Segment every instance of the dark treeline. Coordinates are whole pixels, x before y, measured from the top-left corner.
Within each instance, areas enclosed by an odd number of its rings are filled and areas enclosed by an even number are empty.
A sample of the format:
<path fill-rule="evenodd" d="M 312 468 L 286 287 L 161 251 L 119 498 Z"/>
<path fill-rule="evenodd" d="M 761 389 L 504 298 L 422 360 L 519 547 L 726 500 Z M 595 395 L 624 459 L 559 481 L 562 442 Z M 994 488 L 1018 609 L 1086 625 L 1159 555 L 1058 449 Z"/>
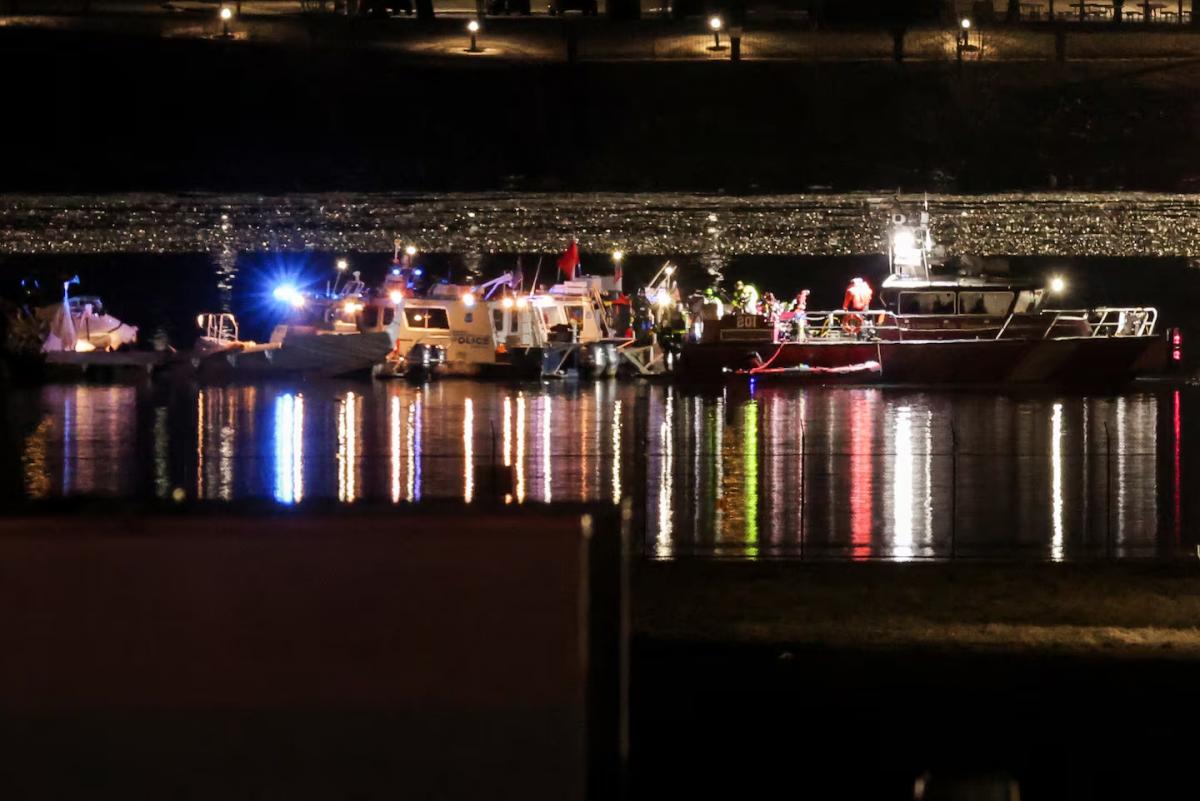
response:
<path fill-rule="evenodd" d="M 0 191 L 188 190 L 557 189 L 796 191 L 809 187 L 938 189 L 973 191 L 1058 187 L 1179 190 L 1193 187 L 1200 66 L 1190 62 L 973 63 L 960 75 L 951 63 L 823 62 L 502 64 L 460 66 L 404 60 L 382 50 L 294 49 L 203 41 L 156 41 L 8 31 L 3 34 L 0 61 L 6 80 L 5 155 Z"/>

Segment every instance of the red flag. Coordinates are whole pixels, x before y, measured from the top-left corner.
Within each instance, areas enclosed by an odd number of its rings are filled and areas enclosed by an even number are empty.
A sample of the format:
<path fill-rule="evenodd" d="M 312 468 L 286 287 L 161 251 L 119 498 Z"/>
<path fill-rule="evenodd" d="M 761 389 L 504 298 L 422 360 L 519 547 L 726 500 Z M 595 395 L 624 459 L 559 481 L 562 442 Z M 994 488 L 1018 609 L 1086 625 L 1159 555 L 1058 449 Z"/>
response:
<path fill-rule="evenodd" d="M 565 274 L 568 281 L 574 280 L 576 269 L 579 263 L 579 254 L 577 242 L 573 240 L 568 248 L 559 258 L 557 264 L 559 270 Z"/>

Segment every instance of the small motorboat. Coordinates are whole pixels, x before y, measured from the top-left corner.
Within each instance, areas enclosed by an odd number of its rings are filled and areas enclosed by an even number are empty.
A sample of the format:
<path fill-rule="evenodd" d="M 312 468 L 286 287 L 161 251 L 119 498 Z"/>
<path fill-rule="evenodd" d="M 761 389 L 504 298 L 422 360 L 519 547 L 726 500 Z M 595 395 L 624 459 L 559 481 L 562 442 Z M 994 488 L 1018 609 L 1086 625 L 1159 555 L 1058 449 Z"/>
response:
<path fill-rule="evenodd" d="M 237 321 L 231 313 L 206 313 L 198 316 L 197 323 L 205 333 L 198 339 L 189 359 L 191 367 L 199 377 L 213 380 L 286 375 L 327 378 L 369 374 L 384 361 L 392 349 L 392 341 L 386 331 L 351 331 L 328 330 L 309 325 L 276 325 L 269 341 L 264 343 L 240 339 Z"/>
<path fill-rule="evenodd" d="M 94 295 L 69 296 L 69 287 L 79 282 L 77 277 L 63 283 L 63 299 L 61 303 L 39 308 L 36 312 L 36 319 L 45 332 L 41 347 L 46 365 L 56 372 L 83 375 L 129 371 L 149 373 L 166 363 L 170 355 L 168 351 L 134 350 L 138 340 L 138 328 L 123 322 L 107 312 L 101 299 Z"/>

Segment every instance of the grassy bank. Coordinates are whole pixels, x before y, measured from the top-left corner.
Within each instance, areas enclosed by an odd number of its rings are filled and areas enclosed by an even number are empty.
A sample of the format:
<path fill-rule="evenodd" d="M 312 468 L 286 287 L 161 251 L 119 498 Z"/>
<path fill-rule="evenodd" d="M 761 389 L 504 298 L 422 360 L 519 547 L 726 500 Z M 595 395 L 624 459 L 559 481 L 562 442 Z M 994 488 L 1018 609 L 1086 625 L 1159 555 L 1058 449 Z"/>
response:
<path fill-rule="evenodd" d="M 1185 60 L 1103 60 L 1057 64 L 1021 61 L 972 63 L 960 78 L 952 62 L 823 61 L 673 62 L 489 62 L 418 60 L 379 48 L 301 47 L 7 29 L 0 31 L 0 67 L 13 78 L 7 91 L 6 160 L 0 191 L 82 191 L 132 189 L 469 189 L 474 188 L 795 191 L 810 187 L 935 189 L 974 191 L 1039 188 L 1190 190 L 1197 180 L 1200 64 Z"/>
<path fill-rule="evenodd" d="M 1193 659 L 1200 656 L 1200 565 L 1105 563 L 1064 565 L 1004 563 L 862 564 L 747 563 L 689 561 L 638 564 L 635 573 L 635 631 L 643 639 L 734 647 L 821 648 L 836 650 L 921 650 L 1077 656 L 1133 656 Z"/>

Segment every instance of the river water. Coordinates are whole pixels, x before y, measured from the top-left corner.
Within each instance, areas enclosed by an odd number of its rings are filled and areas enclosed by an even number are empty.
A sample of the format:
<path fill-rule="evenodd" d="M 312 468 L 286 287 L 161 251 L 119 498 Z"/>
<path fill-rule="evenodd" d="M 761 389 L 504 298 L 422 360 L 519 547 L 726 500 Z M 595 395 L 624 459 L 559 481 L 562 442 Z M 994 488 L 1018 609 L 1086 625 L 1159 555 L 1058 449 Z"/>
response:
<path fill-rule="evenodd" d="M 1187 523 L 1200 511 L 1184 493 L 1184 471 L 1194 458 L 1181 423 L 1200 403 L 1197 392 L 1181 389 L 1104 397 L 922 392 L 881 388 L 807 388 L 760 385 L 695 394 L 668 385 L 571 379 L 518 385 L 449 380 L 418 386 L 399 381 L 197 387 L 54 385 L 10 393 L 8 418 L 21 455 L 9 463 L 9 489 L 34 499 L 73 495 L 209 499 L 269 498 L 283 505 L 310 499 L 408 504 L 444 498 L 471 503 L 616 502 L 631 497 L 639 520 L 639 546 L 648 557 L 666 559 L 685 556 L 901 559 L 964 556 L 1052 559 L 1179 556 L 1194 545 Z"/>
<path fill-rule="evenodd" d="M 760 386 L 695 394 L 664 384 L 570 380 L 519 385 L 443 381 L 424 386 L 368 382 L 202 387 L 186 385 L 53 385 L 5 392 L 0 494 L 38 499 L 81 494 L 125 497 L 363 501 L 405 504 L 435 499 L 522 504 L 633 499 L 640 548 L 651 559 L 698 556 L 910 559 L 985 556 L 1066 559 L 1182 556 L 1196 549 L 1188 524 L 1200 511 L 1185 491 L 1200 395 L 1183 385 L 1100 396 Z M 80 275 L 79 292 L 99 293 L 117 316 L 141 325 L 142 337 L 186 348 L 195 336 L 195 314 L 220 308 L 237 311 L 245 337 L 264 337 L 273 323 L 269 288 L 280 275 L 323 284 L 336 257 L 348 255 L 370 284 L 390 265 L 392 239 L 417 242 L 430 275 L 477 280 L 510 268 L 521 253 L 527 279 L 542 269 L 539 260 L 576 236 L 584 249 L 584 267 L 605 274 L 610 248 L 625 249 L 628 285 L 649 277 L 670 257 L 686 289 L 744 278 L 785 297 L 809 286 L 814 306 L 837 304 L 851 274 L 877 282 L 886 271 L 882 238 L 891 199 L 870 194 L 749 197 L 682 195 L 144 195 L 0 198 L 0 286 L 33 276 L 52 297 L 63 278 Z M 936 236 L 953 251 L 1010 255 L 1014 274 L 1067 277 L 1066 305 L 1157 304 L 1162 326 L 1181 326 L 1193 342 L 1200 274 L 1190 259 L 1200 238 L 1200 202 L 1191 196 L 1056 194 L 929 198 Z"/>

